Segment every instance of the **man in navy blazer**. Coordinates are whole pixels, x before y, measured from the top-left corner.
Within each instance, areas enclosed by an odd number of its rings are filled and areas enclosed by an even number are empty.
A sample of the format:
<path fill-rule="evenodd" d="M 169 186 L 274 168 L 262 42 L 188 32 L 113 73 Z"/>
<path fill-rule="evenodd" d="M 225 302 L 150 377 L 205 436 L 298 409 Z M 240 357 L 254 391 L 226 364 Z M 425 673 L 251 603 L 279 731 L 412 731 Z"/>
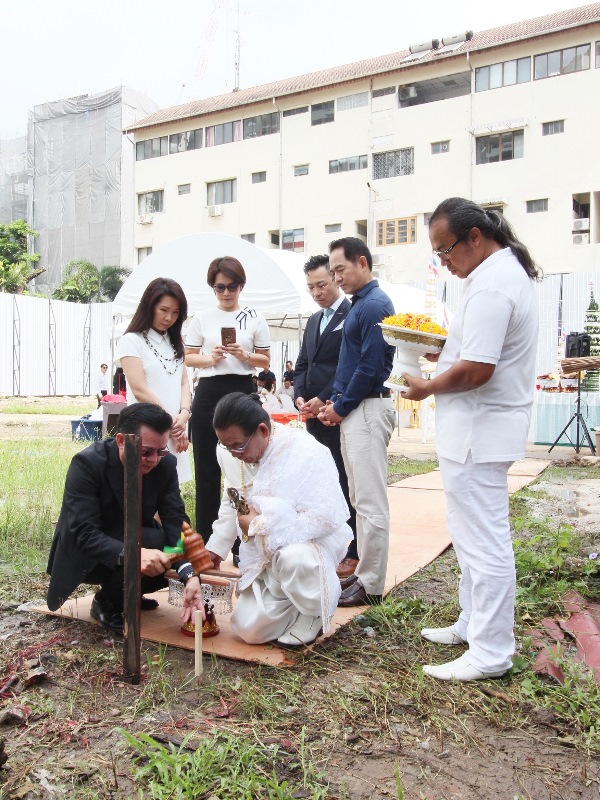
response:
<path fill-rule="evenodd" d="M 325 426 L 317 418 L 317 414 L 331 394 L 341 346 L 343 324 L 351 304 L 340 291 L 331 274 L 328 255 L 318 255 L 310 258 L 304 267 L 308 290 L 322 310 L 312 315 L 307 322 L 299 355 L 294 370 L 294 397 L 297 407 L 306 417 L 307 430 L 321 443 L 329 448 L 337 467 L 341 487 L 350 510 L 349 524 L 352 530 L 353 538 L 346 556 L 338 566 L 337 573 L 341 580 L 353 575 L 358 562 L 356 538 L 356 513 L 350 502 L 347 476 L 340 447 L 340 426 Z"/>
<path fill-rule="evenodd" d="M 81 583 L 100 584 L 100 591 L 95 594 L 90 614 L 102 624 L 117 633 L 123 633 L 124 483 L 124 434 L 137 434 L 141 439 L 140 471 L 142 480 L 141 501 L 142 544 L 141 549 L 142 592 L 152 592 L 167 585 L 164 574 L 171 565 L 170 558 L 162 551 L 165 545 L 175 546 L 180 538 L 182 521 L 188 521 L 179 488 L 175 458 L 167 449 L 172 422 L 171 416 L 159 406 L 151 403 L 136 403 L 125 408 L 118 417 L 116 437 L 96 442 L 74 456 L 67 472 L 62 506 L 52 542 L 47 570 L 50 575 L 47 603 L 50 610 L 57 610 Z M 203 609 L 200 584 L 189 563 L 183 560 L 174 565 L 184 586 L 184 605 Z M 142 609 L 156 608 L 157 604 L 152 598 L 142 598 Z M 158 512 L 160 526 L 154 517 Z"/>

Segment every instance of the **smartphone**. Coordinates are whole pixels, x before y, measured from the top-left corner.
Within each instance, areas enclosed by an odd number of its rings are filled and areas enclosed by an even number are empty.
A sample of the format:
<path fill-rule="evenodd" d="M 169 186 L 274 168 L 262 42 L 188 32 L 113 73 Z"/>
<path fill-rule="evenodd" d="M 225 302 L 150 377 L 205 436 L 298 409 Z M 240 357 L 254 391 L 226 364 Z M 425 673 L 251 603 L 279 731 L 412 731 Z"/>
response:
<path fill-rule="evenodd" d="M 227 346 L 236 342 L 236 331 L 235 327 L 221 327 L 221 341 L 223 346 Z"/>

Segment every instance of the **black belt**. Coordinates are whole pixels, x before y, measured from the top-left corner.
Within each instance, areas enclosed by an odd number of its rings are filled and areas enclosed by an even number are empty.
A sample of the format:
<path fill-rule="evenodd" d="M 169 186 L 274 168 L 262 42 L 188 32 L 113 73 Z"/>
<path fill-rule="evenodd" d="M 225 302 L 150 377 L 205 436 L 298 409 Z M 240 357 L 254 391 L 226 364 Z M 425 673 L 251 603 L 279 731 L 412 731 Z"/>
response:
<path fill-rule="evenodd" d="M 383 399 L 389 398 L 391 397 L 391 393 L 390 389 L 385 391 L 372 393 L 366 396 L 364 399 L 374 399 L 372 398 Z"/>

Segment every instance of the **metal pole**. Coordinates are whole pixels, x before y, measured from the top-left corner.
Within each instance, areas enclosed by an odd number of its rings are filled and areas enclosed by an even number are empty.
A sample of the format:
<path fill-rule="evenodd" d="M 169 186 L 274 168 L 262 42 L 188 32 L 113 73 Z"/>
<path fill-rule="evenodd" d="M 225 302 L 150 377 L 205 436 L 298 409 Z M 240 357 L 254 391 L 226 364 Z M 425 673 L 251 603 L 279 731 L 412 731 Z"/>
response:
<path fill-rule="evenodd" d="M 123 666 L 125 679 L 135 685 L 139 684 L 141 679 L 140 648 L 141 550 L 141 480 L 140 468 L 141 440 L 139 436 L 134 434 L 124 434 L 124 511 L 125 515 L 124 536 L 124 657 Z"/>

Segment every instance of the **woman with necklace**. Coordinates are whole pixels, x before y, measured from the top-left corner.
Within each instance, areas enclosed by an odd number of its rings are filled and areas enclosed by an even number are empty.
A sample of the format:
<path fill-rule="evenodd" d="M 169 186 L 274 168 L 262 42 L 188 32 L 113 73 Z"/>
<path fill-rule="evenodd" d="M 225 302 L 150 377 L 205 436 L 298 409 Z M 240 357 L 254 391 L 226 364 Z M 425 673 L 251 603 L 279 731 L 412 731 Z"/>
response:
<path fill-rule="evenodd" d="M 254 391 L 252 376 L 256 369 L 267 369 L 270 362 L 270 339 L 267 323 L 263 316 L 254 309 L 240 304 L 240 295 L 246 283 L 246 275 L 242 265 L 236 258 L 225 256 L 213 260 L 208 268 L 207 283 L 214 291 L 217 302 L 216 308 L 202 309 L 194 315 L 186 335 L 185 365 L 198 369 L 198 380 L 194 396 L 191 429 L 193 446 L 196 488 L 196 529 L 207 543 L 212 532 L 212 526 L 218 515 L 220 503 L 221 471 L 216 456 L 217 439 L 213 426 L 213 414 L 220 398 L 234 391 L 248 394 Z"/>
<path fill-rule="evenodd" d="M 184 348 L 181 330 L 187 315 L 187 300 L 180 285 L 171 279 L 157 278 L 148 284 L 130 324 L 118 343 L 115 363 L 123 368 L 128 385 L 127 396 L 128 403 L 147 402 L 158 404 L 174 418 L 168 447 L 178 458 L 177 470 L 180 484 L 192 478 L 188 448 L 187 425 L 191 411 L 191 396 L 187 373 L 184 362 Z"/>

